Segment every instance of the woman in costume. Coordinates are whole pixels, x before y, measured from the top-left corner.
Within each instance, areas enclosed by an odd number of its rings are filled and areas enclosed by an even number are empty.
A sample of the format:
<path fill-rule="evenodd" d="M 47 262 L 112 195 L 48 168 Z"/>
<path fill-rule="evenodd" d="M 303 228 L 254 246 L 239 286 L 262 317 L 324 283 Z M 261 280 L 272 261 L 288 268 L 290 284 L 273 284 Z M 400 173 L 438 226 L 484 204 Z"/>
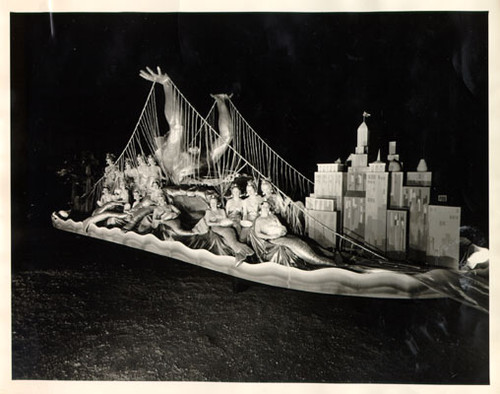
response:
<path fill-rule="evenodd" d="M 305 208 L 302 202 L 294 202 L 287 196 L 284 198 L 277 192 L 269 179 L 264 178 L 261 182 L 261 189 L 263 201 L 269 202 L 271 212 L 276 215 L 285 222 L 292 232 L 296 234 L 303 234 L 304 230 L 303 220 L 304 222 L 303 213 Z"/>
<path fill-rule="evenodd" d="M 243 220 L 253 222 L 257 218 L 260 205 L 262 201 L 262 197 L 257 194 L 257 189 L 255 184 L 252 180 L 247 183 L 246 189 L 247 197 L 243 201 Z"/>
<path fill-rule="evenodd" d="M 104 186 L 108 188 L 109 191 L 113 191 L 115 187 L 115 184 L 119 175 L 119 171 L 115 163 L 115 155 L 111 153 L 106 153 L 106 166 L 104 170 L 103 182 Z"/>
<path fill-rule="evenodd" d="M 143 217 L 147 215 L 148 211 L 152 212 L 153 208 L 150 208 L 151 202 L 149 199 L 143 202 L 141 193 L 137 188 L 133 192 L 133 201 L 132 205 L 114 200 L 114 196 L 112 196 L 112 201 L 95 210 L 89 218 L 85 219 L 83 223 L 85 231 L 88 231 L 90 224 L 97 224 L 106 221 L 107 226 L 121 227 L 127 231 L 133 229 Z"/>
<path fill-rule="evenodd" d="M 92 212 L 91 216 L 99 215 L 107 211 L 119 211 L 123 212 L 124 203 L 118 201 L 114 194 L 112 194 L 107 186 L 104 186 L 102 190 L 102 194 L 100 198 L 97 202 L 97 208 Z"/>
<path fill-rule="evenodd" d="M 236 259 L 236 265 L 245 260 L 248 256 L 252 256 L 254 252 L 250 247 L 238 241 L 236 231 L 233 227 L 233 221 L 227 217 L 226 212 L 220 205 L 216 196 L 211 196 L 210 201 L 210 207 L 206 212 L 204 217 L 192 230 L 200 235 L 191 246 L 197 248 L 205 248 L 219 255 L 233 255 Z"/>
<path fill-rule="evenodd" d="M 337 266 L 333 260 L 318 254 L 303 240 L 292 235 L 287 235 L 287 230 L 273 213 L 270 212 L 270 207 L 269 202 L 265 201 L 261 204 L 259 217 L 255 220 L 254 227 L 254 231 L 251 232 L 250 241 L 260 261 L 271 261 L 279 264 L 297 267 L 301 267 L 303 261 L 314 266 Z"/>
<path fill-rule="evenodd" d="M 104 186 L 102 190 L 102 193 L 100 198 L 97 202 L 98 207 L 102 207 L 106 204 L 113 201 L 113 196 L 110 192 L 109 187 L 105 186 Z"/>
<path fill-rule="evenodd" d="M 159 199 L 159 198 L 164 196 L 163 192 L 158 181 L 154 180 L 147 192 L 149 197 L 154 203 L 158 203 Z"/>
<path fill-rule="evenodd" d="M 113 194 L 113 201 L 123 204 L 123 210 L 125 211 L 129 209 L 130 209 L 130 200 L 129 191 L 126 187 L 124 177 L 119 177 L 121 178 L 118 178 L 117 186 L 114 191 Z"/>
<path fill-rule="evenodd" d="M 137 187 L 142 191 L 140 192 L 145 193 L 147 190 L 147 184 L 149 176 L 149 166 L 147 165 L 143 155 L 138 153 L 137 158 L 137 164 L 138 178 Z"/>
<path fill-rule="evenodd" d="M 195 234 L 191 231 L 183 230 L 179 219 L 180 211 L 173 205 L 168 203 L 167 200 L 163 194 L 159 195 L 151 215 L 148 215 L 142 219 L 137 228 L 137 232 L 143 234 L 153 232 L 161 239 L 169 240 L 172 239 L 172 235 L 191 235 Z"/>
<path fill-rule="evenodd" d="M 228 218 L 232 220 L 233 224 L 237 229 L 240 228 L 240 222 L 243 217 L 243 200 L 240 198 L 241 194 L 240 188 L 237 184 L 233 184 L 231 188 L 231 197 L 226 203 L 226 213 Z"/>
<path fill-rule="evenodd" d="M 126 184 L 129 188 L 129 189 L 133 189 L 133 187 L 137 187 L 139 182 L 139 174 L 138 169 L 134 167 L 131 159 L 126 157 L 125 162 L 124 176 Z"/>
<path fill-rule="evenodd" d="M 286 201 L 276 192 L 269 179 L 265 178 L 261 180 L 261 186 L 262 197 L 263 201 L 267 201 L 269 203 L 270 209 L 273 213 L 279 216 L 283 217 L 287 207 L 290 205 L 291 201 L 290 198 Z"/>
<path fill-rule="evenodd" d="M 228 218 L 232 220 L 234 227 L 238 235 L 240 241 L 246 243 L 248 240 L 249 227 L 251 227 L 253 223 L 252 221 L 248 219 L 249 214 L 245 216 L 245 200 L 241 199 L 240 196 L 241 192 L 238 185 L 235 183 L 231 189 L 232 198 L 227 201 L 226 206 L 226 210 Z M 242 218 L 246 217 L 246 219 Z"/>
<path fill-rule="evenodd" d="M 210 207 L 206 212 L 204 217 L 204 221 L 209 227 L 218 226 L 224 226 L 222 227 L 232 226 L 233 223 L 231 219 L 228 218 L 224 209 L 220 207 L 219 201 L 215 195 L 212 195 L 209 201 Z"/>
<path fill-rule="evenodd" d="M 157 164 L 155 159 L 152 155 L 148 155 L 147 159 L 148 169 L 148 174 L 149 174 L 147 182 L 149 188 L 155 182 L 161 184 L 162 174 L 160 167 Z"/>
<path fill-rule="evenodd" d="M 268 201 L 262 202 L 259 217 L 256 219 L 254 227 L 255 235 L 260 238 L 266 240 L 272 240 L 280 237 L 284 237 L 287 233 L 286 227 L 282 225 L 278 218 L 272 213 L 270 209 L 270 205 Z"/>

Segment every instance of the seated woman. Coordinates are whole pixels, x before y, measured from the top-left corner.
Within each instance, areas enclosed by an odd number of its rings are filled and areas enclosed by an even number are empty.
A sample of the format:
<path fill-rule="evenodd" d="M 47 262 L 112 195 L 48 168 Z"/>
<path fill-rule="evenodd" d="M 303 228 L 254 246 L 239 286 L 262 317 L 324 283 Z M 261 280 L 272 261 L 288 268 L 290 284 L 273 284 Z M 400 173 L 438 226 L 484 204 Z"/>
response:
<path fill-rule="evenodd" d="M 138 154 L 137 157 L 137 166 L 138 178 L 136 183 L 136 187 L 140 189 L 142 193 L 145 193 L 147 189 L 148 184 L 147 184 L 149 176 L 149 168 L 142 154 Z"/>
<path fill-rule="evenodd" d="M 302 202 L 294 202 L 287 196 L 284 198 L 276 192 L 274 187 L 269 179 L 262 179 L 261 184 L 261 189 L 263 201 L 268 201 L 270 206 L 270 210 L 287 224 L 292 231 L 296 234 L 303 234 L 304 230 L 304 223 L 303 212 L 305 208 Z"/>
<path fill-rule="evenodd" d="M 241 197 L 241 192 L 239 187 L 236 183 L 231 186 L 231 197 L 226 203 L 226 213 L 228 218 L 232 220 L 235 226 L 238 225 L 243 217 L 243 200 L 239 197 Z"/>
<path fill-rule="evenodd" d="M 279 220 L 271 211 L 269 202 L 265 201 L 261 205 L 260 215 L 256 220 L 254 224 L 254 231 L 256 236 L 262 239 L 267 240 L 272 240 L 277 238 L 284 237 L 287 233 L 287 229 L 283 226 Z"/>
<path fill-rule="evenodd" d="M 114 191 L 113 196 L 113 200 L 116 202 L 122 203 L 124 206 L 124 210 L 126 210 L 130 209 L 130 200 L 129 191 L 126 186 L 124 177 L 120 177 L 118 180 L 118 184 Z"/>
<path fill-rule="evenodd" d="M 128 190 L 123 186 L 120 194 L 119 195 L 115 189 L 115 195 L 117 200 L 122 200 L 124 203 L 123 207 L 123 211 L 121 215 L 113 215 L 112 217 L 108 217 L 105 224 L 109 227 L 121 227 L 125 225 L 128 221 L 127 220 L 130 216 L 130 215 L 139 210 L 142 206 L 140 203 L 142 196 L 138 190 L 134 188 L 133 195 L 133 201 L 130 205 L 130 200 L 128 194 Z M 125 197 L 125 192 L 127 193 Z"/>
<path fill-rule="evenodd" d="M 147 193 L 149 197 L 154 203 L 158 203 L 160 197 L 164 197 L 163 191 L 161 190 L 159 182 L 155 180 L 148 189 Z"/>
<path fill-rule="evenodd" d="M 182 228 L 179 218 L 180 212 L 174 205 L 168 203 L 167 200 L 162 193 L 158 198 L 158 199 L 152 213 L 144 217 L 138 225 L 137 230 L 138 233 L 143 234 L 153 232 L 161 239 L 168 240 L 172 239 L 172 235 L 194 235 L 194 231 L 187 231 Z"/>
<path fill-rule="evenodd" d="M 231 255 L 235 256 L 237 264 L 241 263 L 249 256 L 253 255 L 254 251 L 249 247 L 243 243 L 239 242 L 233 225 L 233 221 L 226 216 L 226 211 L 220 207 L 219 202 L 216 196 L 212 196 L 210 200 L 210 207 L 206 212 L 204 218 L 194 227 L 193 231 L 201 235 L 191 246 L 195 248 L 205 248 L 218 255 Z"/>
<path fill-rule="evenodd" d="M 153 212 L 154 208 L 152 201 L 148 198 L 143 199 L 140 191 L 137 188 L 133 193 L 133 197 L 134 201 L 130 209 L 119 212 L 113 212 L 109 210 L 98 213 L 88 218 L 83 223 L 86 232 L 91 224 L 97 224 L 106 220 L 107 226 L 115 226 L 122 227 L 122 230 L 126 232 L 134 229 L 144 217 Z M 113 201 L 114 204 L 124 204 Z"/>
<path fill-rule="evenodd" d="M 336 266 L 334 261 L 318 254 L 303 240 L 292 235 L 287 235 L 287 231 L 276 216 L 270 212 L 270 204 L 265 200 L 261 205 L 260 214 L 254 223 L 254 231 L 251 232 L 250 241 L 261 262 L 268 261 L 272 261 L 284 265 L 301 267 L 301 260 L 313 266 Z"/>
<path fill-rule="evenodd" d="M 104 186 L 108 188 L 109 190 L 113 190 L 116 186 L 115 182 L 116 182 L 119 171 L 115 163 L 115 155 L 111 153 L 106 153 L 106 165 L 103 178 Z"/>
<path fill-rule="evenodd" d="M 129 189 L 133 189 L 135 187 L 139 184 L 139 174 L 138 169 L 134 167 L 131 159 L 127 158 L 125 161 L 125 165 L 124 174 L 125 182 L 127 186 Z"/>
<path fill-rule="evenodd" d="M 137 190 L 134 193 L 134 203 L 131 209 L 126 213 L 127 215 L 124 219 L 125 224 L 123 226 L 121 230 L 125 232 L 130 231 L 135 231 L 141 234 L 149 232 L 148 226 L 139 226 L 143 220 L 145 218 L 153 213 L 155 208 L 156 204 L 152 199 L 147 196 L 143 198 L 141 192 Z"/>
<path fill-rule="evenodd" d="M 261 189 L 263 201 L 267 201 L 270 205 L 270 209 L 275 215 L 282 216 L 284 215 L 286 208 L 290 205 L 291 201 L 290 199 L 285 200 L 279 194 L 275 192 L 274 188 L 269 179 L 264 178 L 261 181 L 260 187 Z"/>
<path fill-rule="evenodd" d="M 148 155 L 147 161 L 148 169 L 148 178 L 146 182 L 147 186 L 151 187 L 155 181 L 160 185 L 161 183 L 162 176 L 160 167 L 156 162 L 155 158 L 151 155 Z"/>
<path fill-rule="evenodd" d="M 221 208 L 218 200 L 215 195 L 210 198 L 209 202 L 210 204 L 210 208 L 206 212 L 203 220 L 208 227 L 220 226 L 225 227 L 232 226 L 233 223 L 232 220 L 227 218 L 226 211 L 222 208 Z"/>
<path fill-rule="evenodd" d="M 120 208 L 122 208 L 124 204 L 116 199 L 114 195 L 110 193 L 110 189 L 105 185 L 102 190 L 102 194 L 100 198 L 97 202 L 97 208 L 92 212 L 91 216 L 95 216 L 107 211 L 115 210 L 119 210 L 124 211 Z"/>
<path fill-rule="evenodd" d="M 243 219 L 250 222 L 254 222 L 258 215 L 259 207 L 262 201 L 262 197 L 257 194 L 257 190 L 254 182 L 250 181 L 247 184 L 246 189 L 247 197 L 243 201 Z"/>
<path fill-rule="evenodd" d="M 106 186 L 104 186 L 102 190 L 102 193 L 100 198 L 97 202 L 98 207 L 102 207 L 106 204 L 113 201 L 113 196 L 110 192 L 109 188 Z"/>

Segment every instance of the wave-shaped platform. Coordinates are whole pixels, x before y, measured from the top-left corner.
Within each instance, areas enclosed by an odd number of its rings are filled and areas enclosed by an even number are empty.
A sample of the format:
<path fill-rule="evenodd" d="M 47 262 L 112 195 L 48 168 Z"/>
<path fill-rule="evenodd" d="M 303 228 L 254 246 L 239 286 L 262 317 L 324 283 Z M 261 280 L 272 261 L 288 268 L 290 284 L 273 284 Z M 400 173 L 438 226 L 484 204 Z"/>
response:
<path fill-rule="evenodd" d="M 179 260 L 246 280 L 284 288 L 325 294 L 382 298 L 415 299 L 424 299 L 449 297 L 476 308 L 487 312 L 488 286 L 468 278 L 467 289 L 463 288 L 463 274 L 443 269 L 435 269 L 425 272 L 411 274 L 396 270 L 363 266 L 363 272 L 356 272 L 340 267 L 329 267 L 310 271 L 268 262 L 255 264 L 244 262 L 237 264 L 235 257 L 216 255 L 204 249 L 192 249 L 178 241 L 162 240 L 151 234 L 142 235 L 132 232 L 124 232 L 117 228 L 110 229 L 92 224 L 85 230 L 82 222 L 76 222 L 71 219 L 63 219 L 54 213 L 52 217 L 53 226 L 57 229 L 112 242 L 143 250 L 163 256 Z"/>

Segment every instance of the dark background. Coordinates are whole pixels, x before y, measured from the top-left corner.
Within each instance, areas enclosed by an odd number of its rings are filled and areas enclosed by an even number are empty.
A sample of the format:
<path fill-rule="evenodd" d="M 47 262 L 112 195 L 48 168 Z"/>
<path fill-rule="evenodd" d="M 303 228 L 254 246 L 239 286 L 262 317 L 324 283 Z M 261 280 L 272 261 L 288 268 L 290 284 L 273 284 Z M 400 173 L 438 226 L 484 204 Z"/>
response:
<path fill-rule="evenodd" d="M 63 166 L 64 160 L 85 150 L 93 152 L 104 166 L 104 154 L 109 151 L 119 154 L 130 136 L 144 104 L 150 84 L 137 75 L 146 66 L 161 66 L 200 113 L 205 115 L 213 102 L 208 93 L 234 92 L 233 101 L 248 121 L 274 149 L 311 179 L 317 163 L 345 159 L 356 145 L 356 131 L 365 110 L 370 113 L 370 161 L 375 160 L 379 147 L 385 157 L 389 140 L 396 140 L 405 170 L 414 170 L 423 156 L 433 174 L 434 195 L 447 193 L 450 205 L 462 206 L 462 223 L 478 227 L 488 236 L 488 164 L 487 13 L 426 12 L 420 13 L 347 13 L 305 14 L 276 13 L 216 14 L 11 14 L 12 84 L 12 160 L 13 218 L 15 222 L 26 215 L 31 220 L 45 223 L 51 210 L 60 209 L 67 200 L 68 190 L 57 192 L 55 172 Z"/>
<path fill-rule="evenodd" d="M 452 300 L 386 300 L 313 294 L 264 286 L 233 282 L 230 277 L 160 256 L 55 230 L 51 227 L 50 212 L 67 206 L 71 189 L 55 173 L 85 149 L 94 153 L 103 165 L 106 151 L 120 153 L 134 128 L 151 84 L 138 76 L 139 69 L 160 65 L 200 113 L 205 115 L 212 103 L 209 93 L 234 92 L 233 102 L 256 130 L 284 158 L 310 178 L 318 162 L 345 160 L 356 144 L 356 131 L 364 111 L 370 112 L 370 161 L 374 160 L 379 146 L 385 158 L 388 141 L 395 139 L 406 170 L 414 170 L 420 158 L 425 157 L 433 175 L 434 193 L 448 194 L 450 203 L 462 207 L 462 223 L 476 227 L 488 236 L 488 168 L 487 13 L 432 13 L 238 14 L 11 14 L 12 160 L 12 375 L 14 379 L 172 380 L 487 384 L 489 380 L 489 316 Z"/>

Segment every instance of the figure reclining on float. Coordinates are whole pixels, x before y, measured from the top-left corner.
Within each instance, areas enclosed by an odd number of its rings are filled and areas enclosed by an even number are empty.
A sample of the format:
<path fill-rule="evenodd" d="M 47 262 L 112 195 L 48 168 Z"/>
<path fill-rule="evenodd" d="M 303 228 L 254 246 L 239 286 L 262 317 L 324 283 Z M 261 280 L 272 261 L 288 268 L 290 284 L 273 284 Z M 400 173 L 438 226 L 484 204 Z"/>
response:
<path fill-rule="evenodd" d="M 254 255 L 254 251 L 248 246 L 238 240 L 236 229 L 233 226 L 233 221 L 227 217 L 226 212 L 221 206 L 218 198 L 214 194 L 209 199 L 210 208 L 206 210 L 205 215 L 193 229 L 194 232 L 198 234 L 207 241 L 206 243 L 208 250 L 220 255 L 233 255 L 236 259 L 236 264 L 240 263 L 250 256 Z"/>
<path fill-rule="evenodd" d="M 171 239 L 171 234 L 182 235 L 194 235 L 193 231 L 187 231 L 183 229 L 178 218 L 180 211 L 173 205 L 168 203 L 160 188 L 156 194 L 154 201 L 150 195 L 143 197 L 140 189 L 134 189 L 133 194 L 133 201 L 132 205 L 126 204 L 122 212 L 106 211 L 90 217 L 83 222 L 85 231 L 88 231 L 90 224 L 94 224 L 105 223 L 107 227 L 120 227 L 124 232 L 133 231 L 142 234 L 150 233 L 158 229 L 157 233 L 159 234 L 161 239 Z"/>
<path fill-rule="evenodd" d="M 84 230 L 87 232 L 91 224 L 97 224 L 105 222 L 107 226 L 114 227 L 121 227 L 126 231 L 130 231 L 148 214 L 153 212 L 153 203 L 149 198 L 143 199 L 140 189 L 133 189 L 133 204 L 124 204 L 120 203 L 122 209 L 99 211 L 94 211 L 93 215 L 83 221 Z"/>
<path fill-rule="evenodd" d="M 107 211 L 114 211 L 123 212 L 124 209 L 128 209 L 126 204 L 129 204 L 129 195 L 128 191 L 125 186 L 123 177 L 117 176 L 117 181 L 115 181 L 116 186 L 112 193 L 109 186 L 103 186 L 102 193 L 100 199 L 96 202 L 97 208 L 93 211 L 91 216 L 95 216 L 103 213 Z"/>
<path fill-rule="evenodd" d="M 307 242 L 295 236 L 288 234 L 286 227 L 282 225 L 278 218 L 271 212 L 269 201 L 262 201 L 260 208 L 260 212 L 254 223 L 253 231 L 250 232 L 250 242 L 257 255 L 261 262 L 271 261 L 279 264 L 297 267 L 304 268 L 300 260 L 304 261 L 314 266 L 328 266 L 332 267 L 337 266 L 334 260 L 321 255 L 315 252 Z"/>
<path fill-rule="evenodd" d="M 269 178 L 263 178 L 260 183 L 260 187 L 262 195 L 262 200 L 269 203 L 271 212 L 288 225 L 294 234 L 302 235 L 304 231 L 304 219 L 303 214 L 305 207 L 301 201 L 292 201 L 292 199 L 287 196 L 283 197 L 277 193 Z"/>

